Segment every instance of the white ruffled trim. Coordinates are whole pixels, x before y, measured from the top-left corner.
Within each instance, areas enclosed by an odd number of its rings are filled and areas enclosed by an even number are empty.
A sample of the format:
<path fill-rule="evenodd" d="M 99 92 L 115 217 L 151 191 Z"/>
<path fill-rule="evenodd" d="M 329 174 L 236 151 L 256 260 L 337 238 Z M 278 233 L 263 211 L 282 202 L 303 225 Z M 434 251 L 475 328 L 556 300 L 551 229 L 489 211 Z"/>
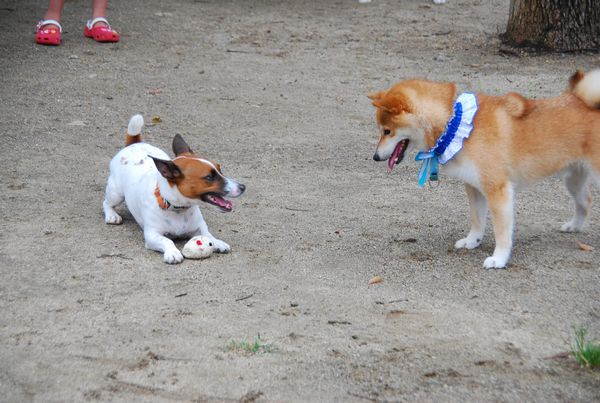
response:
<path fill-rule="evenodd" d="M 468 138 L 473 130 L 473 126 L 472 122 L 478 109 L 477 99 L 474 93 L 463 93 L 456 99 L 455 103 L 462 103 L 462 112 L 461 121 L 454 137 L 449 144 L 443 154 L 438 157 L 440 163 L 444 164 L 451 160 L 462 148 L 464 140 Z"/>

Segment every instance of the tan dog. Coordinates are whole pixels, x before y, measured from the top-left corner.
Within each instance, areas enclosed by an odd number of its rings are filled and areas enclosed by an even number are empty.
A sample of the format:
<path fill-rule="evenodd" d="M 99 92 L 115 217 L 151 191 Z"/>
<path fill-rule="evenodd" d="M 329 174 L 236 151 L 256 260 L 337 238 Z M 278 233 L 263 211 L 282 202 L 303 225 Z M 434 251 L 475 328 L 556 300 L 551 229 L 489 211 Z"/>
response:
<path fill-rule="evenodd" d="M 513 241 L 513 193 L 515 189 L 559 172 L 564 173 L 566 186 L 575 201 L 575 213 L 572 220 L 562 226 L 562 232 L 580 231 L 585 221 L 592 201 L 587 184 L 590 177 L 597 180 L 600 173 L 600 69 L 586 74 L 579 71 L 571 77 L 569 90 L 554 98 L 539 100 L 526 99 L 519 94 L 511 93 L 498 97 L 475 94 L 478 109 L 472 122 L 472 131 L 462 144 L 462 149 L 442 167 L 441 171 L 464 181 L 470 205 L 471 228 L 466 238 L 457 241 L 454 247 L 471 249 L 480 245 L 484 232 L 488 207 L 491 212 L 496 244 L 494 253 L 484 261 L 484 268 L 504 268 L 509 260 Z M 375 117 L 382 134 L 373 159 L 377 161 L 387 161 L 391 169 L 402 160 L 406 151 L 412 149 L 426 151 L 432 149 L 445 131 L 448 123 L 455 114 L 454 103 L 457 96 L 456 85 L 451 83 L 440 83 L 414 79 L 401 82 L 385 91 L 369 95 L 377 109 Z"/>

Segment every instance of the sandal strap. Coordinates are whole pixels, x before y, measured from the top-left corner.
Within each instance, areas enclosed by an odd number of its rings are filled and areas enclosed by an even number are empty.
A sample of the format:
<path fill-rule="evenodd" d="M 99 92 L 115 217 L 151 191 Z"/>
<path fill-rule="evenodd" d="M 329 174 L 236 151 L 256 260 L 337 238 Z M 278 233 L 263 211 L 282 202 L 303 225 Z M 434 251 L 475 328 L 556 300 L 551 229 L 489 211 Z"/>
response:
<path fill-rule="evenodd" d="M 46 20 L 40 20 L 36 26 L 36 30 L 40 30 L 42 28 L 47 25 L 55 25 L 59 28 L 59 32 L 62 33 L 62 27 L 60 23 L 56 20 L 50 19 Z"/>
<path fill-rule="evenodd" d="M 110 25 L 106 18 L 102 17 L 98 17 L 92 20 L 88 20 L 86 24 L 88 29 L 90 29 L 91 30 L 94 26 L 96 24 L 99 22 L 102 22 L 106 24 L 108 29 L 111 29 Z"/>

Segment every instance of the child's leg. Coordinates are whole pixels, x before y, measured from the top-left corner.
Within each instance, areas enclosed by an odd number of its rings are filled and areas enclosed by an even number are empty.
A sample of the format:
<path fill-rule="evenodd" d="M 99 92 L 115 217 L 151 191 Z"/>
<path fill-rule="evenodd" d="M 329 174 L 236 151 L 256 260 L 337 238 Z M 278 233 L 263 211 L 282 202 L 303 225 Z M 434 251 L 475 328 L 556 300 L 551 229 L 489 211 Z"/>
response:
<path fill-rule="evenodd" d="M 92 20 L 99 17 L 106 17 L 106 10 L 108 2 L 108 0 L 92 0 Z M 103 22 L 99 22 L 94 25 L 98 26 L 108 26 Z"/>
<path fill-rule="evenodd" d="M 39 44 L 56 46 L 60 45 L 60 37 L 62 29 L 60 25 L 60 21 L 65 0 L 49 0 L 48 8 L 43 19 L 39 21 L 35 28 L 35 42 Z"/>
<path fill-rule="evenodd" d="M 55 20 L 60 22 L 63 8 L 65 0 L 49 0 L 49 4 L 48 9 L 44 16 L 44 20 Z M 55 25 L 51 24 L 46 26 L 48 27 L 59 29 Z"/>

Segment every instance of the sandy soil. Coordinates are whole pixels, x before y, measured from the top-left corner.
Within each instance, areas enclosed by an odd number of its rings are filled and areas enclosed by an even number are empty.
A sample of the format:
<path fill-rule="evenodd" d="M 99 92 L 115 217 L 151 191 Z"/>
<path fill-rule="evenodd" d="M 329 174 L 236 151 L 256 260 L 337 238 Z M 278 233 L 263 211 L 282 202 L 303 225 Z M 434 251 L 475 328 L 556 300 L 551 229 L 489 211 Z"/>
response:
<path fill-rule="evenodd" d="M 326 1 L 112 0 L 109 19 L 123 36 L 120 44 L 101 45 L 81 36 L 90 1 L 67 1 L 62 46 L 54 49 L 34 45 L 32 29 L 46 2 L 0 0 L 2 34 L 0 66 L 1 138 L 0 211 L 2 223 L 0 250 L 0 396 L 2 401 L 417 401 L 600 401 L 600 377 L 573 365 L 571 359 L 547 359 L 568 349 L 574 327 L 587 326 L 592 334 L 600 335 L 599 214 L 594 213 L 588 230 L 576 235 L 558 232 L 573 207 L 557 177 L 518 193 L 515 253 L 509 270 L 487 271 L 480 267 L 494 247 L 489 233 L 479 251 L 455 252 L 451 245 L 468 230 L 466 197 L 461 184 L 444 177 L 436 189 L 417 188 L 417 166 L 410 158 L 392 174 L 371 159 L 377 139 L 372 107 L 365 94 L 412 76 L 455 81 L 463 88 L 497 94 L 514 90 L 535 98 L 560 93 L 573 69 L 599 66 L 599 55 L 512 55 L 499 52 L 498 34 L 506 25 L 509 0 L 452 0 L 438 7 L 423 0 Z M 221 161 L 226 172 L 249 187 L 231 215 L 203 209 L 212 232 L 233 245 L 233 253 L 171 266 L 162 263 L 161 254 L 144 249 L 141 232 L 127 212 L 123 226 L 105 226 L 100 209 L 109 160 L 121 147 L 127 120 L 136 111 L 163 121 L 145 128 L 146 140 L 167 150 L 174 133 L 182 133 L 195 150 Z M 256 340 L 272 349 L 255 354 L 228 348 L 231 343 Z M 578 250 L 577 240 L 597 247 L 592 253 Z M 384 283 L 367 287 L 372 276 L 382 275 Z"/>

